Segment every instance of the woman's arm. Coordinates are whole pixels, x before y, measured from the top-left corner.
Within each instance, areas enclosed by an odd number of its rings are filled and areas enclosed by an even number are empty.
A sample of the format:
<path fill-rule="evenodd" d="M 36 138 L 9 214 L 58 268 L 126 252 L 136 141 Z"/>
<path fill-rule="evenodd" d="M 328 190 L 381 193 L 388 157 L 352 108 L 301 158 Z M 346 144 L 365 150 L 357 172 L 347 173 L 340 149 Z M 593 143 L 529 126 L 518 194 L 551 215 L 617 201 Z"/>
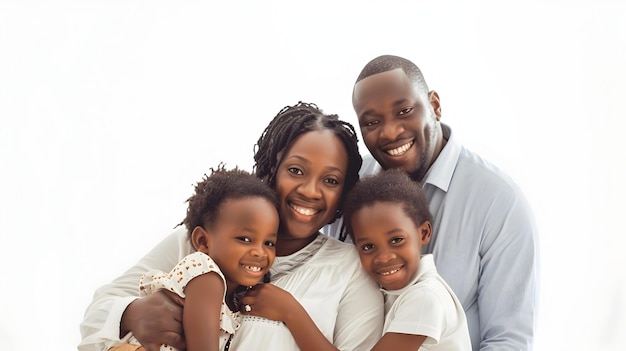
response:
<path fill-rule="evenodd" d="M 307 312 L 295 298 L 288 292 L 272 284 L 258 284 L 248 291 L 241 302 L 242 306 L 246 305 L 250 305 L 250 311 L 246 312 L 246 308 L 239 308 L 243 313 L 258 316 L 277 321 L 283 321 L 291 333 L 301 351 L 321 351 L 330 350 L 334 351 L 338 350 L 320 331 Z"/>
<path fill-rule="evenodd" d="M 173 346 L 179 345 L 185 347 L 182 338 L 177 342 L 171 335 L 178 335 L 176 331 L 166 325 L 166 320 L 171 321 L 170 325 L 178 325 L 178 330 L 182 330 L 181 318 L 182 310 L 177 311 L 169 309 L 173 306 L 166 296 L 162 294 L 156 294 L 142 298 L 142 303 L 137 302 L 132 303 L 133 308 L 129 308 L 131 303 L 139 297 L 139 280 L 144 273 L 151 269 L 170 271 L 183 257 L 192 251 L 187 239 L 187 229 L 182 225 L 176 229 L 125 273 L 110 283 L 96 290 L 93 300 L 86 310 L 84 318 L 80 326 L 82 340 L 77 349 L 83 351 L 96 351 L 105 350 L 112 346 L 128 339 L 127 331 L 133 331 L 137 339 L 141 342 L 149 335 L 153 335 L 158 342 L 169 344 Z M 130 326 L 122 331 L 121 322 L 131 321 Z M 159 319 L 155 318 L 149 309 L 157 311 L 162 315 Z M 152 325 L 138 333 L 136 329 L 141 325 Z M 160 304 L 150 300 L 162 299 Z M 168 329 L 172 334 L 162 334 Z M 178 312 L 178 320 L 175 319 Z"/>

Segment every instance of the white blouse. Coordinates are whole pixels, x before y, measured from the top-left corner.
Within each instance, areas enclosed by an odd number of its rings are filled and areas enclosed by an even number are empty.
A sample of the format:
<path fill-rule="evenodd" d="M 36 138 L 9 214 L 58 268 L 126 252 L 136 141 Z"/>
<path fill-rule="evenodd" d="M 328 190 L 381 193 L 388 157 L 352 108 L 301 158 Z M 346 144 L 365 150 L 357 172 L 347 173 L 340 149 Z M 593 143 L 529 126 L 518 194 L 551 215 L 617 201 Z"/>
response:
<path fill-rule="evenodd" d="M 370 350 L 382 335 L 383 315 L 383 297 L 377 285 L 361 267 L 358 255 L 354 246 L 320 234 L 312 243 L 298 252 L 288 256 L 277 257 L 270 271 L 272 275 L 271 283 L 291 293 L 306 310 L 325 337 L 341 350 Z M 233 338 L 231 350 L 298 350 L 296 343 L 287 327 L 282 323 L 258 317 L 243 315 L 240 328 Z"/>

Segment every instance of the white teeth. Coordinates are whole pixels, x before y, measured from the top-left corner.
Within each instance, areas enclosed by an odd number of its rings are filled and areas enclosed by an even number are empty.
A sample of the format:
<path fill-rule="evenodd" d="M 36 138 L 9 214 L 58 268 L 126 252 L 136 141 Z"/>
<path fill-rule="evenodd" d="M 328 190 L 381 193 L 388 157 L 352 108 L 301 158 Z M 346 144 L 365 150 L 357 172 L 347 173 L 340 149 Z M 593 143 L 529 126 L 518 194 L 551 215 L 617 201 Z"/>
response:
<path fill-rule="evenodd" d="M 302 207 L 295 205 L 292 204 L 291 207 L 297 212 L 303 215 L 310 216 L 314 215 L 316 212 L 316 210 L 309 208 Z"/>
<path fill-rule="evenodd" d="M 385 276 L 395 273 L 399 271 L 399 269 L 394 269 L 394 270 L 386 272 L 381 272 L 380 274 L 384 276 Z"/>
<path fill-rule="evenodd" d="M 407 150 L 408 152 L 409 148 L 413 145 L 413 142 L 409 142 L 409 143 L 403 145 L 397 148 L 385 151 L 389 154 L 393 156 L 398 156 L 404 154 Z"/>
<path fill-rule="evenodd" d="M 255 272 L 258 272 L 262 270 L 262 268 L 261 267 L 253 266 L 244 266 L 245 269 L 248 270 Z"/>

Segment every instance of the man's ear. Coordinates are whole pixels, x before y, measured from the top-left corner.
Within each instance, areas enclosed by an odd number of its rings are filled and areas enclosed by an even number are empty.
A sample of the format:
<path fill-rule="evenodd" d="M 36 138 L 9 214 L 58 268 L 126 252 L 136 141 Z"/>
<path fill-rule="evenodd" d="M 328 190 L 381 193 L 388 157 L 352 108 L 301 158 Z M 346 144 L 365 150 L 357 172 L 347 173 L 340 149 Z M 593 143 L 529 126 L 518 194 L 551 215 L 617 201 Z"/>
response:
<path fill-rule="evenodd" d="M 431 105 L 436 116 L 437 121 L 440 121 L 442 115 L 441 108 L 440 99 L 438 93 L 433 90 L 428 93 L 428 95 L 429 101 Z"/>
<path fill-rule="evenodd" d="M 208 254 L 210 247 L 210 241 L 211 237 L 209 232 L 208 232 L 201 226 L 196 226 L 192 232 L 191 237 L 191 242 L 194 248 L 198 251 L 200 251 Z"/>
<path fill-rule="evenodd" d="M 419 231 L 420 238 L 419 238 L 422 245 L 426 245 L 430 242 L 432 231 L 432 227 L 430 222 L 428 221 L 424 221 L 420 227 L 418 229 L 418 233 Z"/>

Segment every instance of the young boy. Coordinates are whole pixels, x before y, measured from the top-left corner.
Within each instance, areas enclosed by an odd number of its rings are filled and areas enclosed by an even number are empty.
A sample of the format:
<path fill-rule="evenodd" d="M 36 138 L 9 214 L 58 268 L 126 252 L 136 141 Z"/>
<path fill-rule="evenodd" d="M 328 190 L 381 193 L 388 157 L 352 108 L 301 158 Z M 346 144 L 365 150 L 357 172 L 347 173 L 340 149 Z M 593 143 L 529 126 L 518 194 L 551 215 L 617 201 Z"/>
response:
<path fill-rule="evenodd" d="M 461 304 L 452 290 L 437 272 L 431 254 L 422 255 L 422 246 L 428 244 L 432 229 L 432 217 L 420 185 L 412 181 L 403 170 L 391 169 L 365 178 L 359 182 L 346 198 L 344 216 L 346 228 L 356 246 L 363 267 L 380 285 L 385 296 L 385 319 L 383 336 L 372 350 L 471 350 L 471 343 L 465 314 Z"/>

